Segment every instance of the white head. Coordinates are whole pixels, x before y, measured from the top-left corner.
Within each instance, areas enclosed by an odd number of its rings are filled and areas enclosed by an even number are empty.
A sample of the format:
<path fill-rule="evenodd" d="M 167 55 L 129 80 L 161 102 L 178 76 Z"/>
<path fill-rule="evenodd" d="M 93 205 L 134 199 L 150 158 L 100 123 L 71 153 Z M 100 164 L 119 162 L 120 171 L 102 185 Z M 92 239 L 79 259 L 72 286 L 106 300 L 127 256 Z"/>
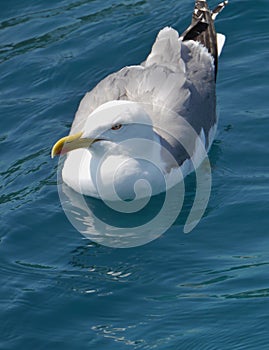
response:
<path fill-rule="evenodd" d="M 132 150 L 125 141 L 136 138 L 149 140 L 153 140 L 156 135 L 153 130 L 152 121 L 149 116 L 139 103 L 128 101 L 110 101 L 100 106 L 89 115 L 85 123 L 83 130 L 75 135 L 71 135 L 63 138 L 56 143 L 52 150 L 52 157 L 53 157 L 62 153 L 66 153 L 79 148 L 87 148 L 94 153 L 99 153 L 105 151 L 108 147 L 111 153 L 113 146 L 117 153 L 120 151 L 131 155 Z"/>

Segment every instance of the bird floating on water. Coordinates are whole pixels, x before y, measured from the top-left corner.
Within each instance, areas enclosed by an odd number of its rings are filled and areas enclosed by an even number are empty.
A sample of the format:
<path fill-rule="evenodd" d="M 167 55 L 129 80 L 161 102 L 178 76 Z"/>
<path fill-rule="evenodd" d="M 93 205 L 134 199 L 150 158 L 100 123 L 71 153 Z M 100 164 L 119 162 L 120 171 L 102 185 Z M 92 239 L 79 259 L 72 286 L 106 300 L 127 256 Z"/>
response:
<path fill-rule="evenodd" d="M 201 146 L 208 152 L 213 141 L 217 126 L 215 89 L 218 64 L 218 59 L 225 41 L 225 36 L 215 32 L 214 20 L 229 1 L 222 2 L 211 12 L 206 0 L 196 1 L 191 24 L 180 36 L 176 30 L 169 27 L 162 29 L 159 33 L 149 55 L 144 62 L 139 65 L 128 66 L 106 77 L 91 91 L 84 96 L 76 113 L 69 136 L 63 138 L 56 142 L 51 151 L 52 158 L 57 155 L 66 154 L 62 175 L 63 181 L 70 187 L 81 194 L 113 201 L 115 187 L 122 199 L 133 199 L 135 195 L 133 184 L 138 184 L 139 179 L 144 179 L 150 183 L 152 195 L 164 192 L 169 187 L 182 179 L 175 170 L 180 170 L 183 177 L 195 169 L 194 164 L 199 165 L 204 157 Z M 144 191 L 144 181 L 136 191 L 142 198 Z"/>

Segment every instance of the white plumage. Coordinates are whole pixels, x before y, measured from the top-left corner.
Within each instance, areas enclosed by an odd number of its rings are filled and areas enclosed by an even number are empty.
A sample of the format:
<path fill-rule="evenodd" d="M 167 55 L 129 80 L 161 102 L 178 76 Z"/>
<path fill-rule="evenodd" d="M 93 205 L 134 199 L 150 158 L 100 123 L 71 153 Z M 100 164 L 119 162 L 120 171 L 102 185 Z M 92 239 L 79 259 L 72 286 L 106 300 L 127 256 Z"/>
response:
<path fill-rule="evenodd" d="M 111 200 L 116 200 L 114 188 L 122 199 L 130 199 L 147 195 L 148 188 L 141 178 L 150 183 L 152 194 L 160 193 L 182 179 L 181 171 L 184 177 L 194 168 L 191 164 L 195 158 L 194 165 L 199 166 L 205 154 L 196 147 L 202 145 L 207 152 L 210 148 L 216 128 L 215 68 L 213 57 L 204 46 L 197 41 L 187 40 L 180 36 L 176 30 L 166 27 L 160 31 L 149 55 L 142 64 L 126 67 L 102 80 L 94 89 L 86 94 L 81 102 L 72 125 L 70 136 L 79 133 L 80 140 L 94 140 L 87 149 L 74 146 L 67 156 L 62 172 L 63 180 L 71 187 L 81 193 L 95 197 L 100 197 Z M 224 35 L 217 35 L 219 55 L 224 44 L 225 39 Z M 135 194 L 133 186 L 140 183 Z M 98 184 L 101 176 L 101 189 Z"/>

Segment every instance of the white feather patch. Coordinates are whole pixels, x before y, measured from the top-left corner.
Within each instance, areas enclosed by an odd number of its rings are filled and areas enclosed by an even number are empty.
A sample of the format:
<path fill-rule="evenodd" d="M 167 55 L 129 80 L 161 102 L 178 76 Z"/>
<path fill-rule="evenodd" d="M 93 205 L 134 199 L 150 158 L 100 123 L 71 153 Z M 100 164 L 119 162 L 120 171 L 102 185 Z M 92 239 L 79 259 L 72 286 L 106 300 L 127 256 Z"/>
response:
<path fill-rule="evenodd" d="M 226 40 L 226 39 L 225 35 L 221 34 L 222 33 L 217 33 L 217 40 L 218 52 L 218 56 L 220 56 L 224 45 Z"/>

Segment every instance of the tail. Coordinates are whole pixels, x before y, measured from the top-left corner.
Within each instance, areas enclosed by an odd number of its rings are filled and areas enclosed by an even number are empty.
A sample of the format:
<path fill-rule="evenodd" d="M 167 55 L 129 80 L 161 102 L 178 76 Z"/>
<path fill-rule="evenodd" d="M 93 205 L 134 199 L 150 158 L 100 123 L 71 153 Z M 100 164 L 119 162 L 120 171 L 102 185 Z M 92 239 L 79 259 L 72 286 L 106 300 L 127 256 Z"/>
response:
<path fill-rule="evenodd" d="M 206 0 L 195 0 L 195 8 L 192 17 L 192 23 L 181 36 L 183 41 L 187 40 L 191 40 L 198 41 L 208 49 L 209 53 L 213 56 L 215 68 L 215 79 L 217 75 L 218 65 L 218 44 L 217 35 L 215 30 L 214 21 L 218 15 L 228 3 L 228 0 L 221 3 L 211 12 L 209 8 Z"/>

